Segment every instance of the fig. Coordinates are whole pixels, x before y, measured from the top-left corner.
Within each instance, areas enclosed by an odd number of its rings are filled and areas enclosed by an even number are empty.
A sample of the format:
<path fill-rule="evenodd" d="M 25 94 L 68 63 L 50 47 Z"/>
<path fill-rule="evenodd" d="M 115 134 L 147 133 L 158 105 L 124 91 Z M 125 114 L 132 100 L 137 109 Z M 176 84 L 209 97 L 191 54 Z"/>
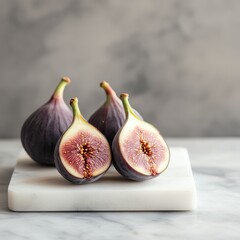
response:
<path fill-rule="evenodd" d="M 47 165 L 54 165 L 54 150 L 58 140 L 70 125 L 72 121 L 72 113 L 68 106 L 64 103 L 63 94 L 66 85 L 67 85 L 71 82 L 69 78 L 63 77 L 49 100 L 49 101 L 42 106 L 30 115 L 24 123 L 21 130 L 21 141 L 24 148 L 30 157 L 35 161 L 40 164 Z"/>
<path fill-rule="evenodd" d="M 111 150 L 108 141 L 100 131 L 85 120 L 81 114 L 78 105 L 78 98 L 73 98 L 70 102 L 73 112 L 73 120 L 70 126 L 62 136 L 59 140 L 56 146 L 54 155 L 55 165 L 60 174 L 66 179 L 71 182 L 77 184 L 82 184 L 94 182 L 104 175 L 105 172 L 107 171 L 111 164 Z"/>
<path fill-rule="evenodd" d="M 106 100 L 104 104 L 94 113 L 91 116 L 88 121 L 94 126 L 101 132 L 102 132 L 107 139 L 110 145 L 112 144 L 113 139 L 118 131 L 122 126 L 125 120 L 125 113 L 124 108 L 121 101 L 109 84 L 105 81 L 104 81 L 100 83 L 100 87 L 101 87 L 105 90 L 106 94 Z M 139 113 L 135 110 L 134 110 L 137 115 L 142 119 L 142 118 Z"/>
<path fill-rule="evenodd" d="M 112 144 L 113 160 L 113 164 L 118 172 L 123 176 L 128 179 L 137 181 L 141 181 L 149 179 L 156 177 L 165 170 L 168 166 L 170 158 L 170 154 L 169 149 L 165 141 L 156 128 L 150 124 L 140 119 L 135 113 L 131 107 L 128 100 L 129 95 L 125 93 L 120 95 L 121 100 L 122 100 L 126 115 L 126 120 L 122 127 L 118 132 L 115 137 Z"/>

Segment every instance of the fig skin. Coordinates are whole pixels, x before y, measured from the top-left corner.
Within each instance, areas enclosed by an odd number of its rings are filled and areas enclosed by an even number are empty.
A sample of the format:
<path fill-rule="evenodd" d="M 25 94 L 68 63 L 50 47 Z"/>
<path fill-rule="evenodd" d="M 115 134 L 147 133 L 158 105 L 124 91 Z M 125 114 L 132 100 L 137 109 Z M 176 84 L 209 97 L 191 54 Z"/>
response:
<path fill-rule="evenodd" d="M 121 94 L 121 98 L 123 102 L 125 108 L 126 114 L 126 120 L 124 124 L 120 130 L 119 130 L 114 139 L 112 145 L 113 160 L 113 164 L 116 169 L 121 175 L 127 179 L 135 181 L 142 181 L 154 178 L 160 175 L 164 171 L 166 170 L 169 164 L 170 160 L 170 152 L 168 146 L 160 134 L 157 129 L 156 129 L 151 125 L 138 118 L 131 107 L 128 102 L 128 94 Z M 151 146 L 151 142 L 155 143 L 154 134 L 158 143 L 162 144 L 164 152 L 163 157 L 163 168 L 162 165 L 158 173 L 155 166 L 150 174 L 145 174 L 137 170 L 137 165 L 136 169 L 132 166 L 129 163 L 126 159 L 126 155 L 130 159 L 136 159 L 142 157 L 138 155 L 137 156 L 138 152 L 134 152 L 135 156 L 131 155 L 129 149 L 134 148 L 134 144 L 130 144 L 127 147 L 128 154 L 123 153 L 124 149 L 123 144 L 124 143 L 120 141 L 122 133 L 123 135 L 124 127 L 125 129 L 131 120 L 131 129 L 128 130 L 127 137 L 130 139 L 134 139 L 135 136 L 138 141 L 138 133 L 133 123 L 137 121 L 136 126 L 139 126 L 139 130 L 148 130 L 149 127 L 150 144 L 146 147 L 152 147 L 152 152 L 154 157 L 159 156 L 159 149 L 160 149 L 158 144 L 157 147 L 158 150 L 155 153 L 153 149 L 153 144 Z M 133 151 L 139 151 L 141 150 L 135 149 Z M 150 157 L 151 160 L 155 158 Z M 145 127 L 141 128 L 141 126 L 142 125 Z M 154 166 L 153 164 L 148 166 Z M 126 132 L 124 136 L 126 137 Z M 126 152 L 126 146 L 125 149 Z"/>
<path fill-rule="evenodd" d="M 94 182 L 101 178 L 107 171 L 111 165 L 112 161 L 111 156 L 111 150 L 107 140 L 103 134 L 97 129 L 85 120 L 81 114 L 78 105 L 78 98 L 74 98 L 70 101 L 73 111 L 73 118 L 72 123 L 66 131 L 61 137 L 58 142 L 55 148 L 54 157 L 55 165 L 58 171 L 64 178 L 72 183 L 77 184 L 86 184 Z M 88 156 L 85 150 L 80 150 L 80 147 L 89 143 L 90 151 L 92 151 Z M 100 169 L 93 166 L 98 164 L 93 161 L 99 161 L 100 158 L 103 162 L 102 166 L 100 163 L 101 170 L 95 176 L 95 171 L 99 171 Z M 78 175 L 80 173 L 82 177 L 72 174 L 71 171 Z M 86 176 L 82 174 L 85 170 Z M 89 164 L 87 169 L 85 164 Z M 63 156 L 63 153 L 68 155 Z M 101 157 L 98 157 L 100 153 Z M 80 163 L 83 161 L 85 163 Z M 65 157 L 68 156 L 68 159 Z"/>
<path fill-rule="evenodd" d="M 104 81 L 100 83 L 100 87 L 101 87 L 105 90 L 106 94 L 106 100 L 104 104 L 94 113 L 89 118 L 88 122 L 97 128 L 107 139 L 110 145 L 110 147 L 115 136 L 118 131 L 122 126 L 125 120 L 125 111 L 122 102 L 111 87 L 106 81 Z M 134 110 L 140 119 L 142 119 L 142 116 L 135 110 Z"/>
<path fill-rule="evenodd" d="M 21 130 L 21 141 L 23 146 L 25 150 L 31 158 L 31 159 L 40 164 L 45 165 L 54 165 L 54 150 L 57 143 L 59 139 L 63 133 L 68 128 L 71 123 L 72 119 L 72 112 L 65 103 L 63 98 L 63 94 L 65 86 L 69 84 L 71 81 L 68 77 L 63 77 L 48 102 L 43 105 L 29 116 L 24 123 Z"/>

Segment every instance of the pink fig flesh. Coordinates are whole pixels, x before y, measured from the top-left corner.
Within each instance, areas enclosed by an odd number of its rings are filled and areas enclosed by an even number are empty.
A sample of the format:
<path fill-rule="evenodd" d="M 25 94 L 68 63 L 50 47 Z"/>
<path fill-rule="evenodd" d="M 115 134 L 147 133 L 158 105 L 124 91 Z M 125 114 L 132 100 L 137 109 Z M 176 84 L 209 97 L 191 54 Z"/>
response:
<path fill-rule="evenodd" d="M 62 162 L 66 169 L 68 169 L 70 173 L 74 176 L 82 178 L 90 178 L 99 174 L 102 170 L 105 171 L 109 164 L 106 160 L 110 158 L 109 149 L 108 145 L 107 145 L 98 137 L 93 136 L 86 131 L 81 131 L 70 138 L 66 140 L 61 143 L 60 151 L 60 155 L 62 160 Z"/>

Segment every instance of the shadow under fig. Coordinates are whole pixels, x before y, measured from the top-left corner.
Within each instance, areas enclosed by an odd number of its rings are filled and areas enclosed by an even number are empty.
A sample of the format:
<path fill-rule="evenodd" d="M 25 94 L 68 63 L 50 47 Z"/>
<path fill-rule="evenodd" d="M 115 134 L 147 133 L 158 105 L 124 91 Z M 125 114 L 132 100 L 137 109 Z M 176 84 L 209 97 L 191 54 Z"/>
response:
<path fill-rule="evenodd" d="M 0 170 L 0 211 L 8 211 L 8 196 L 7 191 L 8 193 L 8 186 L 14 169 L 12 168 L 14 167 L 2 167 Z"/>

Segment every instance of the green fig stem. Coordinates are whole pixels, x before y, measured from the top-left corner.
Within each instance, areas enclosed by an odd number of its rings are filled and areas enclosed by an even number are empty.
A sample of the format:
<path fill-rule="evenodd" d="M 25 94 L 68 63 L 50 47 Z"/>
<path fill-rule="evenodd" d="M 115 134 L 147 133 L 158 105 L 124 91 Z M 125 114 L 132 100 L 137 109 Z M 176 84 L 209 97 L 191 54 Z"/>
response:
<path fill-rule="evenodd" d="M 111 100 L 110 99 L 110 98 L 117 97 L 116 93 L 115 92 L 111 87 L 106 81 L 104 81 L 100 83 L 100 87 L 101 87 L 105 90 L 107 97 L 107 101 Z"/>
<path fill-rule="evenodd" d="M 70 100 L 70 104 L 72 108 L 73 112 L 73 121 L 78 120 L 82 120 L 86 122 L 86 121 L 82 115 L 79 108 L 78 103 L 78 99 L 79 98 L 75 97 Z"/>
<path fill-rule="evenodd" d="M 140 120 L 141 120 L 135 113 L 130 104 L 128 98 L 129 100 L 129 94 L 125 93 L 122 93 L 120 96 L 120 98 L 122 101 L 126 115 L 127 119 L 128 118 L 131 116 L 132 116 Z"/>
<path fill-rule="evenodd" d="M 58 85 L 55 90 L 52 96 L 52 99 L 58 99 L 63 97 L 63 93 L 66 86 L 67 85 L 72 81 L 67 77 L 63 77 Z"/>

